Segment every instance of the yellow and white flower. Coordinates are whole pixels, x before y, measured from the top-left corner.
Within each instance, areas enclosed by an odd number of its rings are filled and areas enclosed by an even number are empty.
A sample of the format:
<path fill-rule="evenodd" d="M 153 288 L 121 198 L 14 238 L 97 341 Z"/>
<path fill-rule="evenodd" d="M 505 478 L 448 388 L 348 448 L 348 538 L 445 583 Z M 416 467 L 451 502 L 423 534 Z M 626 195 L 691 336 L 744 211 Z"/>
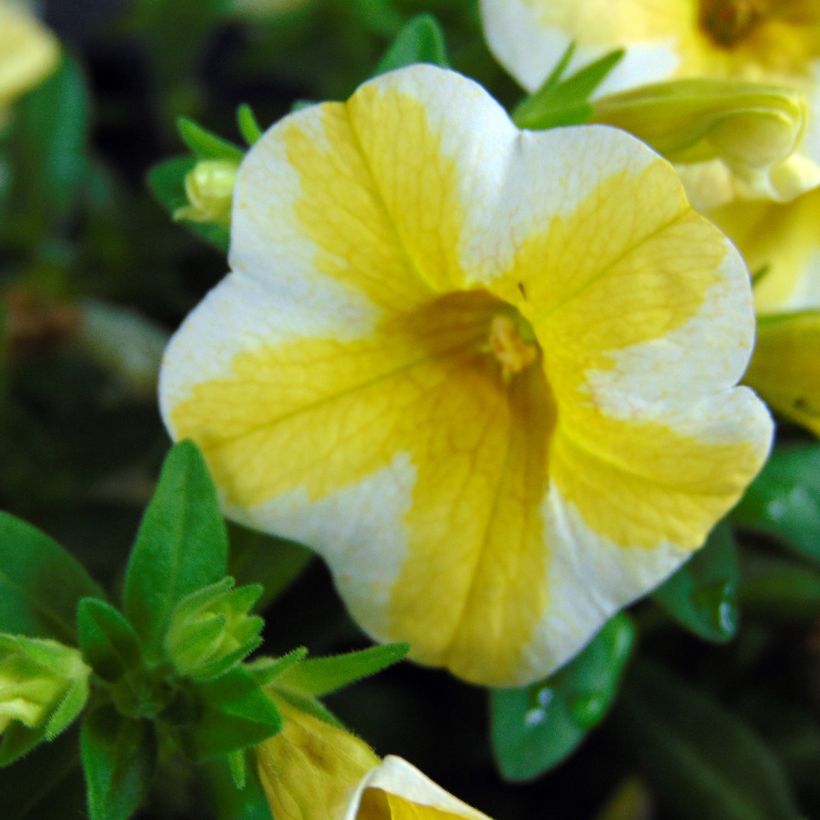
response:
<path fill-rule="evenodd" d="M 686 167 L 686 173 L 696 173 L 690 185 L 698 191 L 705 173 L 711 197 L 708 206 L 723 204 L 736 195 L 786 201 L 820 184 L 820 6 L 813 0 L 671 0 L 649 3 L 639 0 L 481 0 L 486 37 L 496 57 L 525 88 L 534 92 L 573 41 L 577 46 L 570 70 L 617 48 L 626 47 L 626 55 L 597 91 L 601 96 L 667 80 L 695 78 L 730 79 L 786 86 L 804 93 L 808 106 L 806 129 L 795 152 L 764 178 L 740 186 L 720 160 L 712 160 L 703 168 Z M 723 177 L 721 188 L 715 186 L 715 175 Z"/>
<path fill-rule="evenodd" d="M 256 747 L 257 768 L 270 808 L 276 820 L 426 820 L 490 820 L 487 816 L 455 798 L 403 759 L 393 756 L 381 760 L 366 743 L 343 729 L 295 708 L 278 696 L 276 701 L 284 717 L 283 731 Z"/>
<path fill-rule="evenodd" d="M 55 37 L 19 4 L 11 0 L 0 0 L 0 120 L 3 116 L 4 111 L 19 96 L 42 81 L 56 66 L 59 54 L 59 48 Z"/>
<path fill-rule="evenodd" d="M 736 387 L 752 349 L 754 322 L 748 273 L 733 245 L 691 207 L 671 166 L 637 139 L 603 125 L 522 133 L 481 87 L 455 73 L 428 66 L 413 66 L 367 82 L 345 103 L 320 104 L 287 117 L 256 142 L 240 168 L 234 195 L 230 274 L 188 318 L 167 349 L 160 380 L 161 411 L 173 437 L 195 439 L 207 458 L 228 514 L 246 524 L 312 545 L 327 559 L 342 595 L 359 623 L 376 639 L 408 641 L 415 659 L 483 685 L 516 685 L 542 678 L 578 652 L 612 613 L 659 583 L 701 545 L 714 523 L 733 505 L 766 457 L 771 435 L 770 417 L 751 390 Z"/>

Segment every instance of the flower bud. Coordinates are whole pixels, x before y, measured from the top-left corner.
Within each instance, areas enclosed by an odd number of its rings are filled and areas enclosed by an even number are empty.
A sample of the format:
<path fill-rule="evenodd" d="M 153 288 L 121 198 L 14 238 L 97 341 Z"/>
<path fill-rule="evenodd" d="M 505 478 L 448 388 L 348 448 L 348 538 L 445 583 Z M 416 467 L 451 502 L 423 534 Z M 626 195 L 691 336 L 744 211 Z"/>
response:
<path fill-rule="evenodd" d="M 707 180 L 723 171 L 723 188 L 733 190 L 723 197 L 790 199 L 818 182 L 815 168 L 797 152 L 806 126 L 806 101 L 796 89 L 731 80 L 690 79 L 650 85 L 601 99 L 594 103 L 593 121 L 622 128 L 639 137 L 673 162 L 686 166 L 683 175 L 686 181 L 693 165 L 718 161 L 724 168 L 711 168 Z M 720 204 L 711 193 L 703 203 L 703 208 Z M 695 199 L 701 180 L 694 175 Z"/>
<path fill-rule="evenodd" d="M 272 695 L 285 722 L 282 731 L 256 748 L 259 775 L 273 815 L 278 820 L 390 820 L 401 817 L 412 817 L 421 820 L 448 817 L 469 820 L 489 820 L 486 816 L 455 798 L 401 758 L 390 756 L 381 761 L 367 744 L 345 730 L 297 708 L 281 696 Z"/>
<path fill-rule="evenodd" d="M 239 163 L 229 160 L 200 160 L 185 177 L 185 191 L 189 204 L 175 211 L 174 218 L 203 223 L 212 223 L 228 227 L 230 223 L 233 192 Z"/>
<path fill-rule="evenodd" d="M 69 724 L 79 712 L 86 699 L 90 669 L 83 661 L 79 651 L 50 640 L 42 640 L 10 635 L 0 635 L 0 732 L 4 732 L 12 722 L 17 722 L 30 729 L 44 727 L 47 735 L 54 736 Z M 67 713 L 58 714 L 70 698 L 74 703 Z"/>
<path fill-rule="evenodd" d="M 257 747 L 256 752 L 260 779 L 273 815 L 278 820 L 333 820 L 342 818 L 357 786 L 368 772 L 379 766 L 379 759 L 366 743 L 343 729 L 295 707 L 282 697 L 273 696 L 285 722 L 282 731 Z"/>
<path fill-rule="evenodd" d="M 264 623 L 261 618 L 247 614 L 262 592 L 260 585 L 247 586 L 233 589 L 234 581 L 231 577 L 226 579 L 186 596 L 175 608 L 165 640 L 166 653 L 179 674 L 194 678 L 205 679 L 222 674 L 240 662 L 261 644 L 260 633 Z"/>

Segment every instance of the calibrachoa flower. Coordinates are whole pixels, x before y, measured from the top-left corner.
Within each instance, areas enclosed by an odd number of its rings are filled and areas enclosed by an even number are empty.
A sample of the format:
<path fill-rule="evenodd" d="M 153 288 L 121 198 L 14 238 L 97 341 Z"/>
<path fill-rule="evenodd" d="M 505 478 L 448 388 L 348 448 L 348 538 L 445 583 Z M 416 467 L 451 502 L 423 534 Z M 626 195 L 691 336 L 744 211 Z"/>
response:
<path fill-rule="evenodd" d="M 44 79 L 57 63 L 59 51 L 57 42 L 53 35 L 35 19 L 21 8 L 20 4 L 7 0 L 0 0 L 0 119 L 5 109 L 20 95 Z"/>
<path fill-rule="evenodd" d="M 571 65 L 580 65 L 617 48 L 626 47 L 625 57 L 604 82 L 598 93 L 609 94 L 664 80 L 698 77 L 736 79 L 789 86 L 804 92 L 810 109 L 806 129 L 798 149 L 754 188 L 741 194 L 787 200 L 820 183 L 820 6 L 813 0 L 666 0 L 650 3 L 639 0 L 481 0 L 486 39 L 497 58 L 526 89 L 534 91 L 573 41 L 578 46 Z M 736 193 L 734 181 L 723 169 L 724 191 L 712 204 L 721 204 Z M 719 160 L 710 164 L 719 168 Z"/>
<path fill-rule="evenodd" d="M 772 407 L 820 436 L 820 188 L 786 204 L 737 202 L 710 213 L 710 217 L 732 238 L 746 258 L 751 271 L 756 274 L 755 300 L 760 322 L 756 349 L 745 380 L 756 388 Z"/>
<path fill-rule="evenodd" d="M 355 618 L 376 639 L 411 642 L 413 658 L 482 684 L 521 684 L 544 676 L 577 652 L 612 613 L 662 580 L 702 544 L 712 525 L 733 505 L 766 456 L 772 430 L 767 412 L 750 390 L 734 387 L 748 360 L 755 328 L 747 272 L 732 244 L 688 204 L 679 179 L 667 162 L 625 132 L 598 126 L 521 133 L 482 88 L 457 73 L 416 65 L 366 82 L 347 103 L 320 104 L 285 118 L 252 147 L 238 173 L 232 222 L 231 273 L 187 319 L 166 352 L 160 387 L 163 416 L 175 439 L 191 437 L 203 448 L 230 515 L 249 525 L 305 542 L 324 555 Z"/>
<path fill-rule="evenodd" d="M 279 697 L 275 700 L 285 720 L 283 731 L 256 747 L 258 772 L 275 820 L 446 820 L 490 820 L 486 816 L 451 795 L 403 759 L 393 756 L 380 760 L 366 743 L 343 729 L 295 708 Z"/>

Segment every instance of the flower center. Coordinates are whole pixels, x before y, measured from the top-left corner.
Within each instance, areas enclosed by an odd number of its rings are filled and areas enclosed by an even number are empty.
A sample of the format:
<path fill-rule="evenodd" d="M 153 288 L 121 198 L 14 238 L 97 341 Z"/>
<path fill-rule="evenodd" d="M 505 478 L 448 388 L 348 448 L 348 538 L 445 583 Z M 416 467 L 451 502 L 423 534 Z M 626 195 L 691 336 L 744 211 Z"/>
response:
<path fill-rule="evenodd" d="M 538 355 L 538 347 L 532 327 L 517 311 L 504 310 L 493 315 L 490 322 L 488 339 L 484 350 L 492 354 L 500 366 L 503 380 L 508 381 L 535 361 Z"/>
<path fill-rule="evenodd" d="M 748 35 L 751 30 L 761 21 L 764 15 L 761 0 L 701 0 L 701 25 L 714 42 L 720 46 L 731 47 Z"/>

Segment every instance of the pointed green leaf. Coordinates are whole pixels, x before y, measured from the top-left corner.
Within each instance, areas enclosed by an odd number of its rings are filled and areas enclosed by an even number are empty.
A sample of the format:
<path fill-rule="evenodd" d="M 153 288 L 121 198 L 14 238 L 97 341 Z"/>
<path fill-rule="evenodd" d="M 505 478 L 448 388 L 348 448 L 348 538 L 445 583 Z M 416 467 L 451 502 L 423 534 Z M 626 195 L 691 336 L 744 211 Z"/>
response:
<path fill-rule="evenodd" d="M 75 616 L 77 603 L 82 596 L 103 594 L 84 569 L 73 557 L 53 540 L 32 526 L 4 512 L 0 512 L 0 631 L 35 637 L 48 637 L 72 643 L 75 636 Z"/>
<path fill-rule="evenodd" d="M 499 771 L 505 779 L 512 781 L 526 781 L 534 778 L 563 761 L 604 717 L 617 695 L 623 671 L 632 651 L 634 642 L 634 627 L 627 615 L 619 614 L 609 621 L 584 650 L 565 667 L 544 681 L 526 687 L 492 690 L 490 694 L 491 738 L 493 752 Z"/>
<path fill-rule="evenodd" d="M 260 658 L 246 665 L 246 668 L 262 686 L 267 686 L 293 666 L 304 661 L 308 654 L 307 647 L 298 647 L 280 658 L 265 657 Z"/>
<path fill-rule="evenodd" d="M 272 700 L 264 691 L 251 674 L 241 667 L 236 667 L 226 674 L 212 680 L 199 682 L 192 688 L 192 697 L 199 706 L 200 714 L 199 720 L 189 733 L 186 744 L 192 757 L 198 760 L 206 760 L 255 745 L 280 731 L 282 726 L 281 716 Z"/>
<path fill-rule="evenodd" d="M 588 101 L 592 94 L 624 56 L 624 50 L 615 50 L 586 66 L 568 78 L 556 83 L 552 75 L 539 90 L 522 101 L 511 114 L 517 127 L 536 130 L 583 123 L 589 119 L 593 110 Z"/>
<path fill-rule="evenodd" d="M 203 768 L 205 773 L 204 786 L 208 791 L 209 803 L 217 820 L 272 820 L 272 814 L 254 766 L 247 767 L 244 787 L 238 788 L 230 768 L 230 758 L 226 756 L 207 763 Z M 244 757 L 246 752 L 238 752 Z"/>
<path fill-rule="evenodd" d="M 732 519 L 741 526 L 773 536 L 793 551 L 820 564 L 820 443 L 807 445 L 783 447 L 775 450 L 732 514 Z"/>
<path fill-rule="evenodd" d="M 654 592 L 654 599 L 682 625 L 703 639 L 718 642 L 726 642 L 735 635 L 738 623 L 738 605 L 737 601 L 738 575 L 737 549 L 729 526 L 725 522 L 718 525 L 710 535 L 706 544 L 679 570 Z"/>
<path fill-rule="evenodd" d="M 155 494 L 144 516 L 127 569 L 124 594 L 124 607 L 127 617 L 143 640 L 146 653 L 156 656 L 161 653 L 163 639 L 173 609 L 182 598 L 206 585 L 217 582 L 226 574 L 228 546 L 226 532 L 213 484 L 204 461 L 197 447 L 192 442 L 184 442 L 174 446 L 165 460 Z"/>
<path fill-rule="evenodd" d="M 188 204 L 185 188 L 185 177 L 195 167 L 197 160 L 193 157 L 185 155 L 171 158 L 152 168 L 148 175 L 148 185 L 155 197 L 171 217 Z M 227 253 L 230 242 L 230 233 L 225 227 L 211 223 L 200 223 L 182 218 L 177 220 L 189 230 L 222 252 Z"/>
<path fill-rule="evenodd" d="M 127 820 L 143 802 L 151 780 L 156 760 L 156 746 L 153 728 L 149 722 L 129 719 L 119 714 L 113 707 L 107 706 L 94 711 L 86 717 L 81 730 L 81 754 L 87 789 L 89 817 L 93 820 Z"/>
<path fill-rule="evenodd" d="M 631 745 L 645 774 L 673 817 L 704 820 L 793 820 L 801 815 L 784 774 L 768 747 L 744 722 L 722 708 L 701 691 L 691 688 L 660 667 L 647 662 L 637 663 L 625 686 L 616 715 L 620 738 Z"/>
<path fill-rule="evenodd" d="M 444 34 L 435 17 L 429 14 L 420 14 L 405 24 L 378 64 L 372 76 L 376 76 L 411 64 L 426 63 L 443 67 L 449 67 Z"/>
<path fill-rule="evenodd" d="M 80 602 L 77 615 L 79 643 L 85 659 L 98 675 L 112 683 L 142 666 L 142 652 L 136 632 L 120 612 L 103 601 L 95 598 L 85 598 Z"/>
<path fill-rule="evenodd" d="M 236 750 L 228 753 L 227 758 L 232 780 L 237 789 L 244 789 L 247 781 L 247 762 L 245 750 Z"/>
<path fill-rule="evenodd" d="M 302 694 L 319 697 L 335 691 L 359 680 L 373 675 L 382 670 L 403 660 L 410 648 L 408 644 L 397 643 L 374 647 L 341 655 L 306 660 L 293 666 L 276 679 L 277 688 L 290 689 Z"/>
<path fill-rule="evenodd" d="M 183 141 L 199 159 L 226 159 L 241 162 L 245 154 L 240 147 L 212 133 L 188 118 L 180 117 L 177 121 L 177 128 Z"/>

